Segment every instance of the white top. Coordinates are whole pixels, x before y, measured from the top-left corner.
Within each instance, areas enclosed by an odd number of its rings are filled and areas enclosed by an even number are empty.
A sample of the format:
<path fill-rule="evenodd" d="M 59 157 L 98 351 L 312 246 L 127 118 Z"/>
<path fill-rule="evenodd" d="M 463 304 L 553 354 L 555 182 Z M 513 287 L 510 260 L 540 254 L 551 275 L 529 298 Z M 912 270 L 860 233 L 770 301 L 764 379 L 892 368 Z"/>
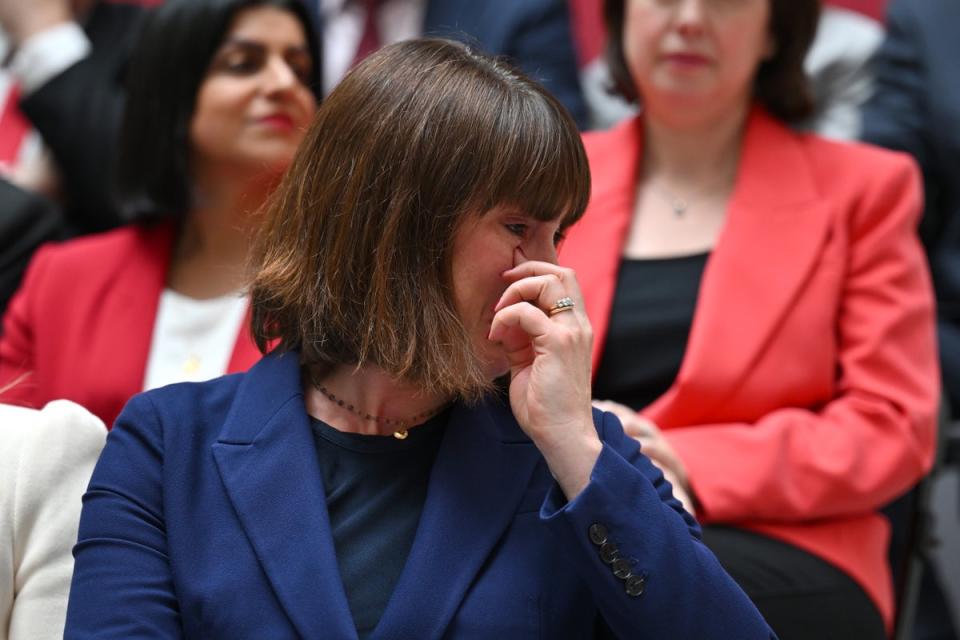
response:
<path fill-rule="evenodd" d="M 236 293 L 221 297 L 203 300 L 193 299 L 166 288 L 161 295 L 153 332 L 143 388 L 147 390 L 178 382 L 208 380 L 225 374 L 247 311 L 248 302 L 245 296 Z"/>
<path fill-rule="evenodd" d="M 323 88 L 325 96 L 336 86 L 350 68 L 362 38 L 366 13 L 362 4 L 356 0 L 320 0 L 320 8 L 323 18 Z M 421 33 L 426 6 L 426 0 L 385 0 L 379 9 L 377 23 L 382 45 L 418 37 Z"/>
<path fill-rule="evenodd" d="M 81 27 L 73 22 L 66 22 L 37 33 L 26 39 L 17 49 L 9 65 L 10 72 L 18 80 L 22 94 L 26 95 L 38 89 L 66 69 L 89 55 L 91 51 L 91 43 Z"/>
<path fill-rule="evenodd" d="M 52 402 L 41 411 L 0 404 L 0 640 L 45 640 L 63 637 L 67 601 L 74 562 L 71 551 L 77 539 L 82 496 L 106 437 L 106 430 L 102 422 L 78 405 L 61 400 Z"/>

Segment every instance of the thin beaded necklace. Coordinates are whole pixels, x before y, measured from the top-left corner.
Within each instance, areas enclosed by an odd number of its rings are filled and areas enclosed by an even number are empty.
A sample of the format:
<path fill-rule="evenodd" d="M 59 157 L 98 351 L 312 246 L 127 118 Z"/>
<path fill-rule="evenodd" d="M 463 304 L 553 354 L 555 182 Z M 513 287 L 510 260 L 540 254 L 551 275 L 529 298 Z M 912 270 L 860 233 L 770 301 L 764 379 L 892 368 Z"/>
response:
<path fill-rule="evenodd" d="M 390 418 L 363 412 L 336 396 L 323 386 L 316 386 L 319 391 L 332 402 L 353 414 L 363 419 L 385 425 L 389 427 L 393 425 L 397 426 L 392 435 L 399 440 L 405 440 L 409 434 L 407 425 L 416 425 L 437 415 L 451 404 L 447 403 L 405 419 L 401 418 Z"/>

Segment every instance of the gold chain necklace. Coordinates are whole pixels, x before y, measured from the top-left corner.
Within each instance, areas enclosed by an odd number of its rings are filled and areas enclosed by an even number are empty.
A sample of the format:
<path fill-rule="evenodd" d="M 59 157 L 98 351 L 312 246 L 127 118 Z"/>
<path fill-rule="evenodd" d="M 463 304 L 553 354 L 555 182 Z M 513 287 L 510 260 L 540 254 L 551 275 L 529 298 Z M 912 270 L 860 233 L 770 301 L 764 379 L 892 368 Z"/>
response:
<path fill-rule="evenodd" d="M 322 386 L 317 386 L 318 390 L 333 403 L 355 415 L 366 420 L 389 426 L 393 425 L 397 427 L 392 434 L 395 439 L 405 440 L 409 434 L 407 426 L 414 426 L 437 415 L 448 407 L 450 403 L 446 403 L 440 406 L 405 419 L 390 418 L 363 412 L 338 397 Z"/>

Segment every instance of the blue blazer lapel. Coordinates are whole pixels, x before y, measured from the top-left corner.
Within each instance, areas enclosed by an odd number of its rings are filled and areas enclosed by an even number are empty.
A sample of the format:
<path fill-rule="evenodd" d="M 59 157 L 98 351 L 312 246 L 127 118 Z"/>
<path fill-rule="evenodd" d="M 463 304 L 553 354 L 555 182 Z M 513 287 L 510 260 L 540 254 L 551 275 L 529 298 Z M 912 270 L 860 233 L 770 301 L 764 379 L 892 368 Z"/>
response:
<path fill-rule="evenodd" d="M 451 413 L 449 424 L 432 472 L 426 500 L 414 542 L 405 567 L 373 637 L 378 640 L 442 637 L 468 589 L 474 581 L 486 559 L 510 524 L 537 464 L 542 459 L 537 449 L 518 427 L 506 401 L 493 400 L 474 408 L 458 405 Z"/>
<path fill-rule="evenodd" d="M 281 605 L 302 637 L 356 638 L 357 634 L 342 584 L 331 534 L 324 491 L 308 417 L 304 408 L 297 353 L 280 356 L 267 356 L 250 370 L 241 384 L 217 442 L 213 446 L 213 455 L 221 478 L 242 525 Z"/>

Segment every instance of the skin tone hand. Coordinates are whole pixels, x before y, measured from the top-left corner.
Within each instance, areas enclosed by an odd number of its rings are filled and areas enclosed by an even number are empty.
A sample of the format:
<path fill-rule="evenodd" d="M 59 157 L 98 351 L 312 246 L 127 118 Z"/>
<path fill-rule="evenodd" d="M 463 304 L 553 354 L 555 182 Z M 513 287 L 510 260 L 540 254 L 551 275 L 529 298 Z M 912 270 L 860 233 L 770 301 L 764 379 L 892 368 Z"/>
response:
<path fill-rule="evenodd" d="M 69 0 L 0 0 L 0 25 L 8 34 L 15 44 L 19 44 L 31 36 L 43 30 L 64 22 L 68 22 L 74 19 L 74 8 Z"/>
<path fill-rule="evenodd" d="M 528 261 L 504 273 L 504 278 L 511 283 L 496 306 L 489 339 L 502 345 L 510 367 L 511 379 L 509 394 L 513 412 L 522 428 L 538 447 L 568 500 L 572 500 L 587 484 L 602 447 L 593 423 L 590 394 L 590 360 L 592 330 L 583 310 L 582 296 L 573 271 L 545 262 Z M 547 312 L 556 301 L 565 297 L 571 297 L 576 305 L 573 310 L 549 316 Z"/>
<path fill-rule="evenodd" d="M 640 443 L 642 452 L 662 471 L 667 481 L 671 483 L 674 495 L 689 513 L 694 514 L 695 509 L 686 468 L 675 451 L 656 424 L 624 405 L 609 400 L 596 400 L 592 403 L 597 408 L 614 414 L 620 419 L 626 434 L 634 438 Z"/>
<path fill-rule="evenodd" d="M 56 201 L 60 196 L 60 176 L 50 151 L 45 148 L 42 153 L 33 156 L 27 161 L 17 164 L 7 178 L 10 182 L 27 191 L 38 193 Z"/>

